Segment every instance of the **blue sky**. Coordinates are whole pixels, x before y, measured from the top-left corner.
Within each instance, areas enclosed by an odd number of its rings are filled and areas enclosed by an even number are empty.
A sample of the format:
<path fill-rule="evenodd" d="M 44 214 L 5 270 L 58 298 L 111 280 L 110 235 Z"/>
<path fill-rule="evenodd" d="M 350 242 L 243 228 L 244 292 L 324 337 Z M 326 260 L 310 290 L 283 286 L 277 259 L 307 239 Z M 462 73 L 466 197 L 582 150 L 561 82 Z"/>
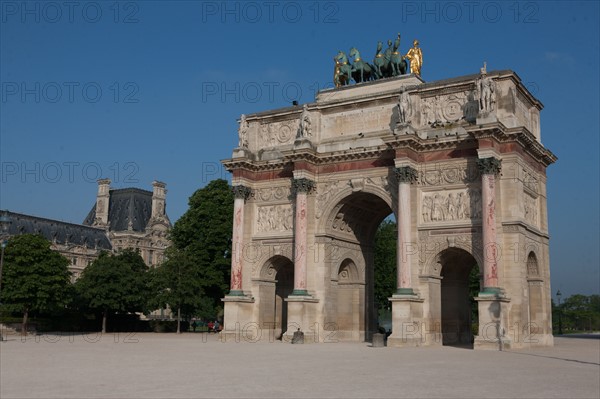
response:
<path fill-rule="evenodd" d="M 149 190 L 154 179 L 168 183 L 168 212 L 173 222 L 185 212 L 189 195 L 216 177 L 230 177 L 219 164 L 237 144 L 237 120 L 240 114 L 287 106 L 293 101 L 312 102 L 317 89 L 330 87 L 335 53 L 356 46 L 367 60 L 373 57 L 377 43 L 402 35 L 401 51 L 406 52 L 414 38 L 419 38 L 424 55 L 423 78 L 428 82 L 477 72 L 485 60 L 489 70 L 513 69 L 545 107 L 541 114 L 542 142 L 560 158 L 548 171 L 548 200 L 551 241 L 552 290 L 560 289 L 564 295 L 600 293 L 599 254 L 599 17 L 599 2 L 420 2 L 314 2 L 274 1 L 270 2 L 130 1 L 21 2 L 0 1 L 0 106 L 1 208 L 80 224 L 94 203 L 98 177 L 110 177 L 115 188 L 134 186 Z"/>

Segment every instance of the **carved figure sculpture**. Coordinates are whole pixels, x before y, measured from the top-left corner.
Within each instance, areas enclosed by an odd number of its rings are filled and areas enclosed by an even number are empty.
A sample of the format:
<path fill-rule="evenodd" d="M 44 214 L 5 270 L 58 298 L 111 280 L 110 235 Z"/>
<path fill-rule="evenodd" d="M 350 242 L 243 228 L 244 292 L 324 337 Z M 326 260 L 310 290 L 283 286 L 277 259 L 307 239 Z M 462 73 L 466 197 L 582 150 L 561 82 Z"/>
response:
<path fill-rule="evenodd" d="M 481 75 L 477 83 L 477 87 L 479 95 L 479 102 L 480 112 L 485 114 L 493 111 L 493 105 L 495 101 L 495 89 L 493 80 L 487 75 L 486 65 L 484 62 L 484 66 L 481 70 Z"/>
<path fill-rule="evenodd" d="M 413 42 L 413 46 L 407 53 L 405 57 L 410 60 L 410 67 L 411 73 L 418 74 L 416 75 L 421 75 L 421 70 L 423 63 L 423 57 L 421 48 L 419 48 L 419 41 L 415 39 Z"/>
<path fill-rule="evenodd" d="M 398 108 L 399 120 L 400 123 L 408 123 L 411 112 L 411 107 L 410 98 L 408 92 L 404 89 L 402 89 L 398 99 L 398 105 L 397 103 Z"/>
<path fill-rule="evenodd" d="M 303 138 L 307 138 L 311 137 L 312 134 L 311 121 L 310 113 L 308 111 L 307 104 L 303 104 L 303 110 L 301 115 L 299 129 L 298 136 Z"/>
<path fill-rule="evenodd" d="M 241 114 L 240 122 L 238 130 L 239 142 L 238 146 L 241 148 L 248 148 L 248 131 L 249 125 L 246 119 L 246 118 L 245 114 Z"/>

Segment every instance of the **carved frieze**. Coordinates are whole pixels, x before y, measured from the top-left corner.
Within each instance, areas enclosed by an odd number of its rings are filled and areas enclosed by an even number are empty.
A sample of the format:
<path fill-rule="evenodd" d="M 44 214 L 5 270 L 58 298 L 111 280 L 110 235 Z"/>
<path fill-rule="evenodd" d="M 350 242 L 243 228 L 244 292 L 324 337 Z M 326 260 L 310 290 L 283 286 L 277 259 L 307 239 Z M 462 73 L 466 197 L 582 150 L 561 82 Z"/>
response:
<path fill-rule="evenodd" d="M 432 223 L 454 221 L 479 220 L 481 217 L 482 208 L 481 199 L 481 193 L 479 189 L 461 189 L 459 190 L 449 190 L 434 192 L 423 192 L 421 200 L 421 219 L 423 223 Z"/>
<path fill-rule="evenodd" d="M 479 171 L 475 165 L 458 165 L 448 164 L 446 165 L 436 164 L 433 168 L 426 166 L 423 169 L 419 171 L 419 181 L 420 185 L 431 186 L 435 186 L 462 183 L 471 183 L 479 180 Z"/>
<path fill-rule="evenodd" d="M 316 192 L 316 209 L 315 216 L 317 219 L 321 218 L 326 207 L 327 207 L 330 200 L 343 186 L 344 184 L 337 180 L 335 181 L 328 181 L 318 184 Z"/>
<path fill-rule="evenodd" d="M 538 190 L 538 180 L 534 173 L 531 171 L 525 168 L 522 169 L 523 173 L 523 184 L 525 188 L 529 189 L 532 193 L 533 194 L 537 194 Z"/>
<path fill-rule="evenodd" d="M 533 225 L 537 225 L 537 213 L 538 209 L 537 204 L 537 200 L 530 195 L 524 192 L 523 196 L 524 216 L 525 220 Z"/>
<path fill-rule="evenodd" d="M 262 206 L 258 207 L 256 229 L 258 233 L 284 232 L 293 230 L 293 212 L 291 204 L 282 204 L 280 205 Z"/>
<path fill-rule="evenodd" d="M 258 148 L 267 148 L 279 146 L 279 145 L 292 144 L 295 138 L 299 128 L 299 119 L 286 121 L 267 123 L 262 123 L 259 128 Z"/>
<path fill-rule="evenodd" d="M 262 201 L 276 201 L 286 199 L 290 196 L 290 186 L 280 186 L 278 187 L 271 187 L 261 188 L 256 190 L 258 198 Z"/>
<path fill-rule="evenodd" d="M 462 91 L 443 96 L 437 95 L 431 97 L 422 99 L 420 104 L 421 112 L 421 124 L 424 126 L 440 126 L 451 123 L 456 123 L 462 120 L 473 121 L 476 117 L 478 110 L 478 102 L 474 98 L 474 93 L 470 91 Z"/>

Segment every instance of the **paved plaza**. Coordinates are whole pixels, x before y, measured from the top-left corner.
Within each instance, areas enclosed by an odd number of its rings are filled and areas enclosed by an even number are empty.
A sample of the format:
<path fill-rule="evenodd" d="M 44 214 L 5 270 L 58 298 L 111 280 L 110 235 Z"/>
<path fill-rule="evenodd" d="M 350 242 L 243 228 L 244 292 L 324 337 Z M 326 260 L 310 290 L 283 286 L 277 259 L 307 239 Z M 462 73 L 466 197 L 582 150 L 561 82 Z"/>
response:
<path fill-rule="evenodd" d="M 14 334 L 0 344 L 1 356 L 0 398 L 189 398 L 198 397 L 233 398 L 320 398 L 433 397 L 456 398 L 596 398 L 600 397 L 600 340 L 593 338 L 556 338 L 554 348 L 527 349 L 516 351 L 479 351 L 450 347 L 396 348 L 373 348 L 367 343 L 337 343 L 294 345 L 279 342 L 241 343 L 221 343 L 216 335 L 198 334 L 121 334 L 59 336 L 55 335 L 31 336 L 24 340 Z"/>

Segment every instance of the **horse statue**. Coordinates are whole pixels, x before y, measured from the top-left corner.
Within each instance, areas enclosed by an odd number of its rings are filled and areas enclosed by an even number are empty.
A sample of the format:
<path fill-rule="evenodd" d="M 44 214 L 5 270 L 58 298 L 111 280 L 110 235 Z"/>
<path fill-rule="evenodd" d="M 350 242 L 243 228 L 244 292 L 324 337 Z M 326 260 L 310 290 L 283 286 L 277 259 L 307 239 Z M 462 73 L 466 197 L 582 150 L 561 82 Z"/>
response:
<path fill-rule="evenodd" d="M 402 75 L 406 74 L 407 68 L 408 66 L 406 61 L 403 56 L 399 53 L 398 49 L 400 45 L 400 33 L 398 33 L 397 37 L 393 45 L 392 53 L 391 54 L 390 63 L 392 70 L 392 76 Z"/>
<path fill-rule="evenodd" d="M 345 53 L 340 50 L 337 55 L 333 58 L 336 64 L 334 74 L 334 84 L 338 87 L 344 86 L 349 84 L 352 72 L 352 66 L 348 64 L 348 59 Z"/>
<path fill-rule="evenodd" d="M 383 44 L 380 40 L 377 45 L 377 48 L 374 60 L 373 59 L 374 71 L 376 79 L 379 79 L 384 77 L 383 72 L 384 67 L 385 69 L 385 63 L 384 54 L 381 52 Z"/>
<path fill-rule="evenodd" d="M 352 73 L 352 77 L 356 83 L 360 83 L 368 81 L 373 79 L 374 75 L 374 67 L 367 63 L 363 61 L 358 50 L 354 47 L 352 47 L 349 53 L 350 57 L 353 57 Z"/>

